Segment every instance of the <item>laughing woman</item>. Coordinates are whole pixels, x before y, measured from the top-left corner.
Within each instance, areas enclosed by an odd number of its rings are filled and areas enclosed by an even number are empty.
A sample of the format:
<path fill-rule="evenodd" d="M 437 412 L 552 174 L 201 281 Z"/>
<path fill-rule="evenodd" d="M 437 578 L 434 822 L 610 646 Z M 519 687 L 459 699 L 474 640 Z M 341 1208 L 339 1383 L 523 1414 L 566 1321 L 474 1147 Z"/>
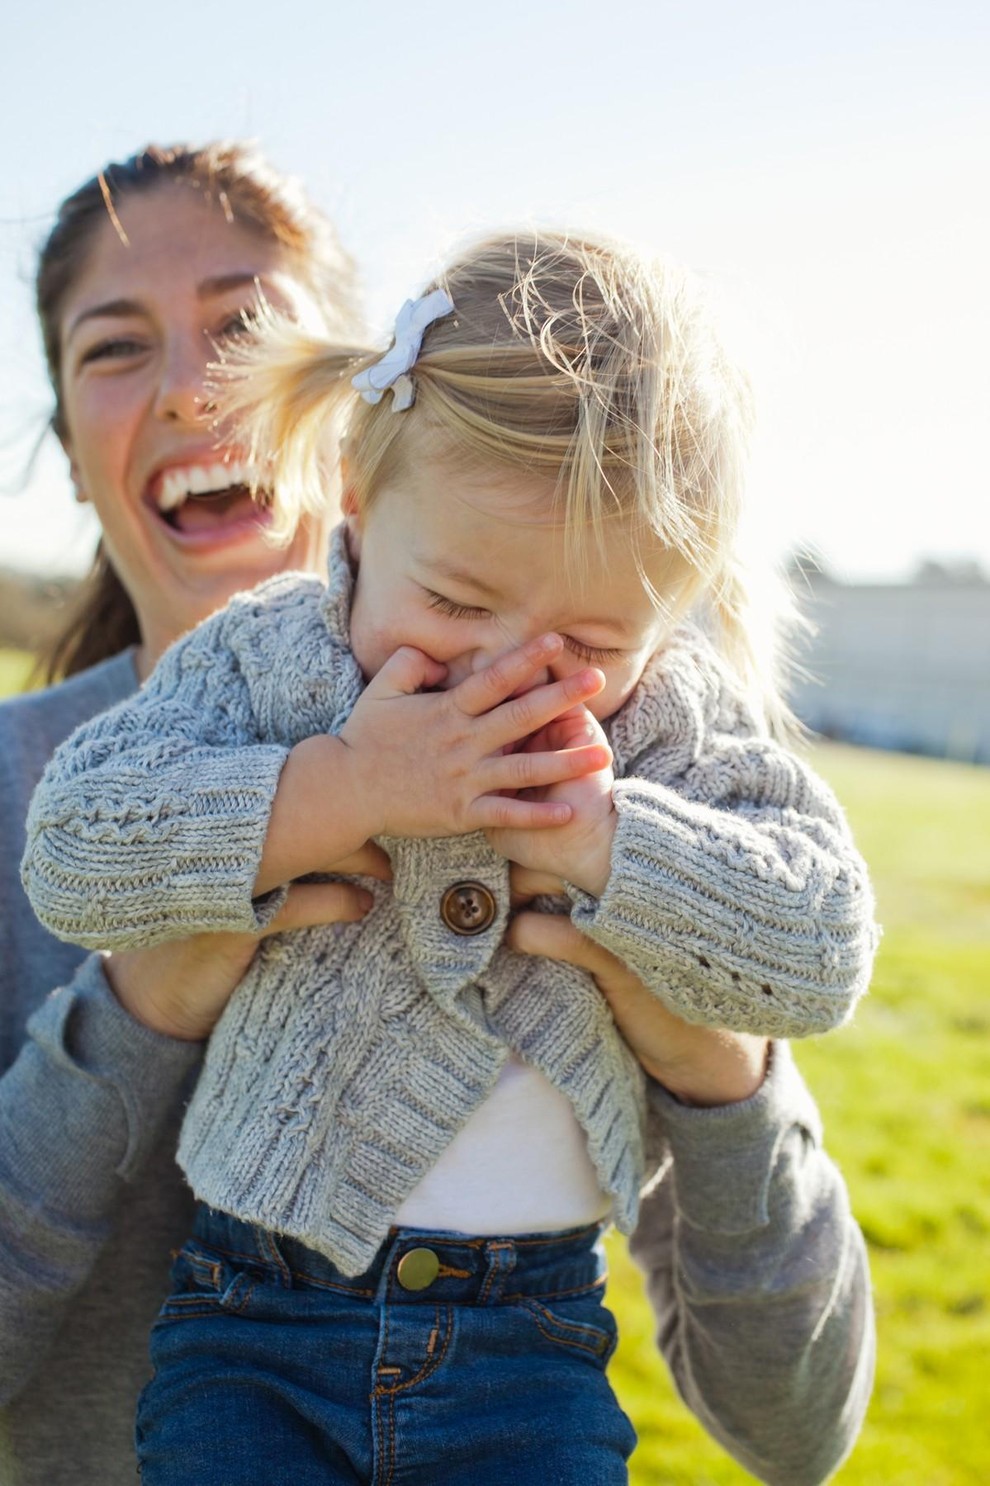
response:
<path fill-rule="evenodd" d="M 248 495 L 239 451 L 215 425 L 204 391 L 208 365 L 231 338 L 244 335 L 260 299 L 339 334 L 352 334 L 356 316 L 353 270 L 330 228 L 299 191 L 243 146 L 219 145 L 196 150 L 151 148 L 100 173 L 65 201 L 39 258 L 37 304 L 55 402 L 52 425 L 66 453 L 77 498 L 93 504 L 103 534 L 83 604 L 48 658 L 58 685 L 0 706 L 0 1071 L 0 1483 L 115 1485 L 134 1480 L 133 1409 L 147 1370 L 147 1332 L 162 1297 L 172 1248 L 185 1230 L 190 1205 L 173 1158 L 184 1088 L 206 1036 L 257 947 L 247 936 L 208 936 L 136 955 L 87 957 L 43 932 L 24 901 L 16 873 L 29 797 L 49 754 L 74 727 L 132 692 L 170 643 L 238 592 L 281 570 L 323 568 L 327 532 L 318 522 L 301 522 L 288 546 L 274 548 L 263 533 L 271 512 Z M 299 885 L 273 929 L 360 916 L 362 895 L 351 885 Z M 379 854 L 371 847 L 351 869 L 382 873 Z"/>
<path fill-rule="evenodd" d="M 351 343 L 355 336 L 351 269 L 328 227 L 298 192 L 239 146 L 149 150 L 96 176 L 65 202 L 39 260 L 38 307 L 55 399 L 53 426 L 65 450 L 78 498 L 93 503 L 103 534 L 85 605 L 51 655 L 54 686 L 0 706 L 0 1206 L 0 1486 L 128 1486 L 134 1479 L 133 1412 L 147 1370 L 147 1332 L 166 1292 L 170 1252 L 188 1232 L 193 1203 L 174 1162 L 179 1116 L 205 1040 L 251 960 L 257 940 L 247 935 L 206 935 L 150 950 L 91 957 L 49 936 L 32 917 L 17 878 L 29 798 L 50 754 L 72 729 L 132 693 L 168 645 L 240 590 L 288 568 L 323 572 L 328 532 L 320 522 L 301 521 L 284 547 L 265 540 L 269 501 L 251 499 L 242 451 L 208 405 L 208 367 L 225 344 L 249 331 L 260 298 Z M 865 1258 L 841 1178 L 824 1153 L 816 1109 L 782 1043 L 773 1048 L 677 1021 L 614 959 L 563 920 L 525 910 L 547 884 L 518 873 L 519 911 L 508 932 L 516 950 L 572 961 L 592 973 L 647 1075 L 654 1146 L 665 1169 L 632 1239 L 658 1316 L 660 1345 L 689 1406 L 730 1452 L 765 1482 L 820 1482 L 852 1444 L 869 1394 L 873 1334 Z M 361 916 L 365 895 L 349 884 L 295 883 L 270 932 Z M 335 869 L 388 877 L 386 858 L 370 843 Z"/>

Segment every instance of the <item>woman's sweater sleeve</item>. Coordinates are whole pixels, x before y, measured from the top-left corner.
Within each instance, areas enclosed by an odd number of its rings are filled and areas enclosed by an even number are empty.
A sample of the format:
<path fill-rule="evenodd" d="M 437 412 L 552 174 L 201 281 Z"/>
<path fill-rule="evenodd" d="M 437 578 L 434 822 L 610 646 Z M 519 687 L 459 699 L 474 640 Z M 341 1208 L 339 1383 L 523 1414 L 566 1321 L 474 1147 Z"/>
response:
<path fill-rule="evenodd" d="M 28 815 L 22 881 L 37 916 L 54 935 L 90 948 L 121 949 L 209 931 L 253 931 L 267 923 L 279 907 L 285 890 L 251 901 L 275 789 L 289 749 L 260 742 L 241 659 L 228 632 L 245 618 L 237 609 L 214 616 L 168 651 L 141 692 L 78 729 L 54 754 L 34 795 Z"/>
<path fill-rule="evenodd" d="M 667 784 L 653 781 L 649 756 L 637 762 L 637 776 L 618 779 L 612 792 L 617 818 L 610 878 L 600 899 L 571 888 L 574 921 L 580 929 L 622 959 L 671 1009 L 687 1020 L 775 1037 L 800 1037 L 826 1031 L 846 1021 L 868 985 L 878 935 L 868 874 L 834 795 L 804 762 L 769 740 L 722 735 L 680 776 Z"/>
<path fill-rule="evenodd" d="M 167 1038 L 144 1027 L 124 1011 L 108 988 L 99 955 L 86 959 L 69 984 L 48 996 L 28 1022 L 27 1037 L 16 1060 L 0 1079 L 0 1408 L 18 1393 L 45 1356 L 72 1299 L 85 1282 L 112 1229 L 124 1183 L 140 1170 L 168 1118 L 178 1109 L 186 1080 L 201 1058 L 201 1045 Z"/>
<path fill-rule="evenodd" d="M 762 1089 L 746 1102 L 714 1109 L 686 1109 L 654 1083 L 648 1087 L 649 1109 L 673 1158 L 665 1177 L 644 1202 L 630 1249 L 643 1271 L 658 1324 L 658 1342 L 683 1399 L 714 1438 L 749 1471 L 769 1486 L 817 1486 L 841 1463 L 855 1442 L 871 1393 L 875 1354 L 875 1333 L 867 1257 L 862 1235 L 850 1212 L 843 1178 L 823 1149 L 820 1117 L 785 1044 L 775 1044 L 770 1072 Z"/>

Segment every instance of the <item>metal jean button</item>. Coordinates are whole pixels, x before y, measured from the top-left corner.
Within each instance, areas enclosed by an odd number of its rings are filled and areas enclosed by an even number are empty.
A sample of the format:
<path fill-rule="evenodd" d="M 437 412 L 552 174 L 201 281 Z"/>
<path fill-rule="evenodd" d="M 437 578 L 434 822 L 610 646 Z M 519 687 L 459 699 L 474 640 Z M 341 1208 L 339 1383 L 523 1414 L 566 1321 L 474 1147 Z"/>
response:
<path fill-rule="evenodd" d="M 398 1262 L 396 1273 L 399 1283 L 405 1290 L 413 1292 L 425 1289 L 435 1280 L 439 1272 L 440 1264 L 438 1255 L 431 1249 L 424 1247 L 417 1247 L 406 1252 Z"/>
<path fill-rule="evenodd" d="M 440 907 L 441 917 L 448 928 L 460 935 L 473 935 L 481 933 L 489 928 L 496 916 L 496 900 L 490 890 L 479 882 L 466 881 L 455 884 L 444 893 Z"/>

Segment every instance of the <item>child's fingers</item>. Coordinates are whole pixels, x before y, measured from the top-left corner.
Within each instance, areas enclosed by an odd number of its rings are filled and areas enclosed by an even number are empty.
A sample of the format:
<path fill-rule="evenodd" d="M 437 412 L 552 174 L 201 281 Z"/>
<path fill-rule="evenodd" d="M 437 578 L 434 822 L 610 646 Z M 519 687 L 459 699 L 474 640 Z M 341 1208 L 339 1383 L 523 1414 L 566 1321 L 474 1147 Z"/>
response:
<path fill-rule="evenodd" d="M 571 676 L 536 687 L 502 704 L 485 719 L 486 741 L 493 750 L 525 738 L 558 719 L 562 713 L 569 713 L 600 692 L 606 684 L 604 674 L 595 667 L 587 667 Z M 575 718 L 571 730 L 575 736 L 579 735 L 583 720 Z"/>
<path fill-rule="evenodd" d="M 585 706 L 580 705 L 555 718 L 536 734 L 527 740 L 526 747 L 532 751 L 541 751 L 574 748 L 593 743 L 597 743 L 607 746 L 606 734 L 600 723 Z M 539 746 L 533 747 L 534 737 Z"/>
<path fill-rule="evenodd" d="M 475 801 L 471 811 L 471 827 L 484 830 L 528 830 L 550 828 L 567 824 L 573 813 L 571 805 L 561 802 L 547 802 L 493 795 L 485 795 Z"/>
<path fill-rule="evenodd" d="M 379 700 L 414 694 L 424 688 L 437 686 L 447 674 L 447 667 L 412 646 L 402 646 L 388 659 L 368 685 L 363 696 L 370 699 Z"/>
<path fill-rule="evenodd" d="M 608 767 L 612 759 L 611 751 L 607 744 L 596 743 L 580 747 L 539 753 L 521 752 L 497 756 L 489 760 L 482 777 L 486 791 L 503 790 L 521 791 L 566 782 Z"/>
<path fill-rule="evenodd" d="M 559 655 L 564 643 L 558 634 L 549 633 L 499 657 L 489 665 L 467 678 L 450 692 L 450 696 L 462 712 L 469 716 L 479 716 L 490 711 L 532 681 L 533 677 Z"/>

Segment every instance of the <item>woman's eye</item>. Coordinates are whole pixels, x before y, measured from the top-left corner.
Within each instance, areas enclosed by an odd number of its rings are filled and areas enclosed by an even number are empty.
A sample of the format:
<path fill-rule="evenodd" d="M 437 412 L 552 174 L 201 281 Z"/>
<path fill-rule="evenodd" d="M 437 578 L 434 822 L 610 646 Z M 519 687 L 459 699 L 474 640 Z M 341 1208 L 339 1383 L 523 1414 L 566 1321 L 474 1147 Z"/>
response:
<path fill-rule="evenodd" d="M 125 358 L 142 352 L 144 348 L 143 343 L 128 337 L 115 337 L 100 341 L 85 350 L 79 359 L 81 365 L 93 362 Z"/>
<path fill-rule="evenodd" d="M 586 662 L 603 664 L 620 658 L 624 653 L 621 649 L 591 646 L 570 637 L 565 637 L 564 642 L 566 647 L 570 652 Z"/>
<path fill-rule="evenodd" d="M 488 616 L 489 611 L 483 608 L 466 606 L 455 602 L 439 594 L 429 591 L 429 608 L 453 618 L 482 618 Z"/>
<path fill-rule="evenodd" d="M 253 312 L 248 308 L 244 308 L 228 318 L 221 327 L 216 338 L 221 342 L 249 338 L 254 335 L 256 326 L 256 318 Z"/>

